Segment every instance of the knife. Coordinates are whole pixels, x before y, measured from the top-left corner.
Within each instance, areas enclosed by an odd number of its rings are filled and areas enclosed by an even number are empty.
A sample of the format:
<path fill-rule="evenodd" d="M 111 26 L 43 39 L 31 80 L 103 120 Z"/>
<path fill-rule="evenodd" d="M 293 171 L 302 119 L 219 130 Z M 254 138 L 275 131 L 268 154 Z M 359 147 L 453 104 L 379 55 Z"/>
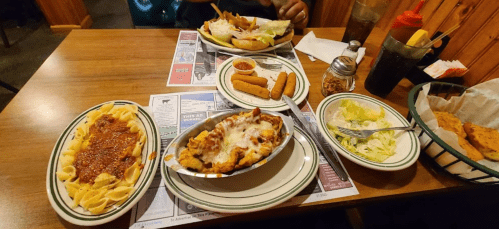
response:
<path fill-rule="evenodd" d="M 292 111 L 292 115 L 294 115 L 298 121 L 299 126 L 307 132 L 310 136 L 320 151 L 324 154 L 325 158 L 329 163 L 338 176 L 342 181 L 348 181 L 348 175 L 345 168 L 343 166 L 337 155 L 337 153 L 332 147 L 327 144 L 319 133 L 313 129 L 309 123 L 304 117 L 301 111 L 298 107 L 294 101 L 285 95 L 282 95 L 283 100 L 285 101 Z"/>
<path fill-rule="evenodd" d="M 200 41 L 202 49 L 204 58 L 203 59 L 205 60 L 203 60 L 206 73 L 206 75 L 212 74 L 211 73 L 211 67 L 208 53 L 207 52 L 206 44 Z"/>

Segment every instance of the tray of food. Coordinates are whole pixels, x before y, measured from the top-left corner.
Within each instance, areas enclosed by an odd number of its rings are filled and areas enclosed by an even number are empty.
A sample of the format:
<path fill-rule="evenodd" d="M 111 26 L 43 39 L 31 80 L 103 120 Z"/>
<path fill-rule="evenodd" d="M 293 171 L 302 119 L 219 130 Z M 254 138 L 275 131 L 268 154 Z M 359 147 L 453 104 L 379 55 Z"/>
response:
<path fill-rule="evenodd" d="M 292 119 L 277 112 L 265 111 L 256 108 L 252 110 L 240 109 L 222 112 L 197 123 L 176 137 L 165 150 L 163 163 L 178 173 L 205 178 L 219 178 L 233 176 L 253 170 L 269 162 L 285 148 L 292 137 L 294 129 Z"/>
<path fill-rule="evenodd" d="M 420 129 L 418 134 L 423 150 L 434 161 L 436 165 L 459 178 L 475 183 L 481 183 L 494 184 L 499 182 L 499 123 L 496 118 L 499 111 L 499 104 L 497 103 L 499 96 L 496 90 L 499 85 L 499 80 L 492 80 L 470 88 L 460 85 L 441 82 L 435 82 L 420 84 L 416 86 L 410 91 L 408 103 L 409 107 L 409 113 L 408 117 L 412 125 Z"/>
<path fill-rule="evenodd" d="M 359 130 L 409 126 L 409 122 L 398 112 L 388 105 L 378 100 L 368 96 L 352 93 L 339 93 L 327 97 L 320 103 L 317 109 L 317 124 L 321 133 L 332 147 L 345 157 L 355 163 L 368 168 L 383 171 L 393 171 L 405 169 L 415 163 L 419 156 L 420 150 L 420 143 L 414 132 L 410 131 L 390 130 L 377 132 L 367 138 L 358 138 L 347 135 L 339 131 L 337 127 Z"/>
<path fill-rule="evenodd" d="M 225 11 L 222 13 L 213 3 L 212 5 L 218 13 L 220 17 L 205 22 L 198 30 L 201 40 L 205 43 L 217 49 L 237 53 L 254 53 L 271 51 L 280 47 L 290 42 L 294 35 L 293 25 L 290 20 L 272 20 L 254 17 L 246 17 L 236 14 L 236 16 L 229 12 Z"/>
<path fill-rule="evenodd" d="M 47 179 L 46 184 L 48 197 L 52 206 L 61 217 L 74 224 L 87 226 L 103 224 L 117 218 L 125 213 L 135 205 L 147 190 L 153 179 L 158 166 L 161 143 L 158 130 L 151 116 L 138 104 L 128 101 L 112 101 L 97 105 L 83 112 L 72 121 L 60 136 L 52 152 L 47 170 Z"/>

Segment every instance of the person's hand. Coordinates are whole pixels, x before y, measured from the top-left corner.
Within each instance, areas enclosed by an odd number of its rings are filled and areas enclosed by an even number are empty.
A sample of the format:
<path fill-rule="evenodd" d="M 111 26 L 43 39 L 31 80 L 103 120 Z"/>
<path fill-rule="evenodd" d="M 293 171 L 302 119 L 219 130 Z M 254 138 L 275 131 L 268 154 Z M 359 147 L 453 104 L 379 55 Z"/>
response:
<path fill-rule="evenodd" d="M 291 23 L 293 23 L 295 28 L 300 29 L 302 29 L 306 27 L 309 20 L 309 10 L 307 4 L 300 0 L 288 0 L 286 4 L 285 4 L 279 9 L 275 9 L 279 11 L 277 11 L 278 18 L 282 20 L 291 20 Z M 258 0 L 261 1 L 267 1 L 265 0 Z"/>
<path fill-rule="evenodd" d="M 260 4 L 267 7 L 271 5 L 272 3 L 272 1 L 270 0 L 257 0 Z"/>

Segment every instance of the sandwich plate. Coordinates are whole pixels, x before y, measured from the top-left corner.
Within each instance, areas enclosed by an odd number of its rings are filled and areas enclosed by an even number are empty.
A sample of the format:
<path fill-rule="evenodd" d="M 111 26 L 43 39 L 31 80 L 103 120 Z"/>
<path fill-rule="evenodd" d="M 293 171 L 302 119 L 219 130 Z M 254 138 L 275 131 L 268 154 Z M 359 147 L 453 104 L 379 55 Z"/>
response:
<path fill-rule="evenodd" d="M 217 87 L 221 94 L 230 101 L 239 106 L 244 108 L 251 109 L 258 107 L 263 110 L 276 111 L 283 111 L 289 109 L 289 106 L 282 100 L 265 99 L 240 91 L 234 89 L 231 81 L 231 77 L 235 72 L 232 63 L 237 57 L 231 57 L 220 65 L 217 70 L 217 77 L 216 81 Z M 255 67 L 255 71 L 259 77 L 263 77 L 268 79 L 269 91 L 271 89 L 280 71 L 284 71 L 289 74 L 293 71 L 296 75 L 296 84 L 294 94 L 291 99 L 297 104 L 300 104 L 306 97 L 308 95 L 310 84 L 304 72 L 289 60 L 274 55 L 260 53 L 262 54 L 254 54 L 245 56 L 255 59 L 258 59 L 282 64 L 282 68 L 277 71 L 264 69 L 258 66 Z"/>
<path fill-rule="evenodd" d="M 91 111 L 99 109 L 105 103 L 97 105 L 89 109 L 77 116 L 66 128 L 57 141 L 51 155 L 47 170 L 46 185 L 46 189 L 50 203 L 57 213 L 64 219 L 76 225 L 89 226 L 104 224 L 117 218 L 124 214 L 136 204 L 145 193 L 150 185 L 156 173 L 160 158 L 159 153 L 161 149 L 161 144 L 159 132 L 152 118 L 149 114 L 143 107 L 136 103 L 128 101 L 113 101 L 115 105 L 119 106 L 129 104 L 138 106 L 138 111 L 137 116 L 145 132 L 147 139 L 142 151 L 142 160 L 144 167 L 137 181 L 134 186 L 134 190 L 128 198 L 119 206 L 114 205 L 101 214 L 92 214 L 81 207 L 71 208 L 73 201 L 69 196 L 67 191 L 63 182 L 58 179 L 56 173 L 61 165 L 59 160 L 63 153 L 67 148 L 74 135 L 77 128 L 81 123 L 86 121 L 86 115 Z M 154 157 L 152 155 L 159 154 Z"/>
<path fill-rule="evenodd" d="M 264 49 L 258 50 L 248 50 L 236 48 L 232 48 L 220 45 L 215 43 L 208 40 L 198 31 L 199 37 L 203 43 L 204 43 L 211 46 L 216 49 L 219 50 L 227 51 L 233 53 L 258 53 L 271 51 L 283 46 L 291 42 L 291 40 L 278 44 L 274 46 L 270 46 Z M 257 17 L 257 19 L 256 24 L 259 25 L 263 24 L 271 20 L 267 19 Z M 252 19 L 253 21 L 253 17 L 244 17 L 251 21 Z M 204 30 L 204 25 L 199 29 Z"/>
<path fill-rule="evenodd" d="M 329 130 L 326 124 L 331 119 L 333 115 L 339 108 L 341 101 L 345 99 L 356 101 L 361 104 L 377 111 L 381 105 L 385 111 L 385 119 L 390 122 L 394 126 L 411 126 L 404 116 L 388 105 L 378 100 L 371 97 L 359 94 L 349 93 L 339 93 L 327 97 L 320 103 L 316 111 L 317 117 L 317 123 L 320 131 L 330 145 L 339 153 L 356 164 L 372 169 L 383 171 L 393 171 L 405 169 L 413 164 L 418 159 L 420 152 L 420 143 L 416 135 L 413 131 L 395 131 L 396 145 L 395 154 L 388 158 L 382 162 L 376 162 L 369 160 L 347 150 L 334 136 Z"/>

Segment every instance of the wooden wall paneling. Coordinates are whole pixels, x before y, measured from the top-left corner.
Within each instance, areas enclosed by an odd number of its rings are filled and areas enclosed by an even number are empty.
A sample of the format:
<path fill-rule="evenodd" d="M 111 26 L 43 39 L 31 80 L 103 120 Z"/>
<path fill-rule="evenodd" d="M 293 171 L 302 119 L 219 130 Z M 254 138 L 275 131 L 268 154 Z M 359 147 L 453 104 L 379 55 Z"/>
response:
<path fill-rule="evenodd" d="M 384 31 L 388 32 L 390 30 L 393 23 L 397 16 L 401 14 L 405 11 L 417 5 L 418 1 L 404 0 L 391 0 L 390 3 L 389 7 L 383 16 L 378 22 L 376 25 L 376 27 L 380 28 Z"/>
<path fill-rule="evenodd" d="M 499 65 L 499 58 L 497 58 L 499 51 L 499 43 L 497 40 L 492 43 L 489 49 L 488 47 L 485 52 L 481 56 L 477 57 L 477 60 L 468 68 L 469 72 L 463 76 L 466 86 L 472 86 L 478 83 L 495 78 L 499 78 L 499 76 L 497 73 L 497 69 Z"/>
<path fill-rule="evenodd" d="M 499 78 L 499 65 L 497 65 L 495 69 L 489 73 L 486 77 L 482 78 L 479 83 L 487 81 L 492 79 Z"/>
<path fill-rule="evenodd" d="M 427 30 L 431 37 L 446 20 L 454 11 L 460 0 L 445 0 L 437 9 L 432 15 L 431 17 L 423 18 L 423 29 Z"/>
<path fill-rule="evenodd" d="M 478 3 L 476 7 L 470 10 L 471 14 L 469 17 L 465 18 L 461 25 L 461 28 L 456 31 L 452 34 L 452 38 L 449 43 L 449 44 L 441 55 L 442 59 L 456 59 L 456 55 L 462 50 L 465 45 L 469 43 L 472 39 L 490 18 L 495 14 L 497 14 L 497 10 L 499 9 L 499 1 L 482 0 Z"/>
<path fill-rule="evenodd" d="M 476 11 L 474 11 L 479 3 L 484 1 L 480 0 L 461 0 L 456 6 L 452 13 L 447 16 L 446 20 L 442 23 L 438 29 L 438 31 L 445 31 L 450 28 L 457 24 L 461 24 L 462 25 L 464 21 L 465 21 Z M 458 31 L 454 32 L 455 33 Z"/>
<path fill-rule="evenodd" d="M 462 48 L 454 58 L 460 60 L 465 66 L 470 67 L 475 61 L 479 59 L 482 54 L 491 46 L 496 42 L 499 30 L 499 11 L 498 9 L 491 19 L 484 24 L 480 30 L 471 38 L 467 45 Z M 495 59 L 499 60 L 496 55 Z M 489 61 L 493 61 L 492 59 Z"/>
<path fill-rule="evenodd" d="M 347 23 L 353 4 L 355 0 L 316 0 L 314 6 L 310 27 L 345 27 Z"/>

